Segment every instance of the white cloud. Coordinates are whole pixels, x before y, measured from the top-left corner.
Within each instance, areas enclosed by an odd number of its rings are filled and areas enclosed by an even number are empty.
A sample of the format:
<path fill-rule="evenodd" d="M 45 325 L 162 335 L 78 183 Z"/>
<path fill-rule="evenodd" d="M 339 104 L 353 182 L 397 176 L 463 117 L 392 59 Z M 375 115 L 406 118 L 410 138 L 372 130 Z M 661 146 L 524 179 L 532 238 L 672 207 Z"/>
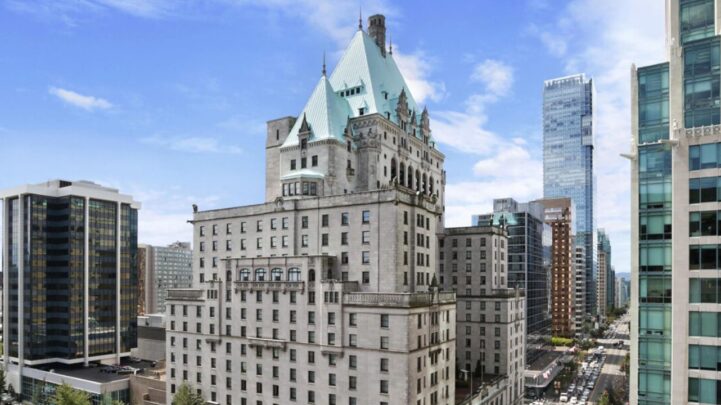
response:
<path fill-rule="evenodd" d="M 90 111 L 98 109 L 104 110 L 112 108 L 113 105 L 105 99 L 80 94 L 73 91 L 55 87 L 49 87 L 49 93 L 57 97 L 68 104 Z"/>
<path fill-rule="evenodd" d="M 514 80 L 513 69 L 507 64 L 503 62 L 491 59 L 488 59 L 475 66 L 470 78 L 474 81 L 484 85 L 488 94 L 500 97 L 507 95 L 511 88 Z"/>
<path fill-rule="evenodd" d="M 164 147 L 175 151 L 195 153 L 207 153 L 230 154 L 241 154 L 243 149 L 238 146 L 223 144 L 219 139 L 212 137 L 171 137 L 157 135 L 141 139 L 142 143 Z"/>
<path fill-rule="evenodd" d="M 432 67 L 431 63 L 423 52 L 418 51 L 413 54 L 405 54 L 394 48 L 393 57 L 397 63 L 398 67 L 402 74 L 413 96 L 417 103 L 422 103 L 426 100 L 439 101 L 446 95 L 446 88 L 444 83 L 433 81 L 429 78 Z"/>
<path fill-rule="evenodd" d="M 539 28 L 536 24 L 531 24 L 528 30 L 529 34 L 539 39 L 549 53 L 556 57 L 561 57 L 566 54 L 568 47 L 568 35 L 556 33 L 551 30 L 543 29 Z"/>
<path fill-rule="evenodd" d="M 478 156 L 479 160 L 473 166 L 474 179 L 456 182 L 450 177 L 446 188 L 446 226 L 466 226 L 470 225 L 472 215 L 491 212 L 493 198 L 512 197 L 522 201 L 539 198 L 542 192 L 542 163 L 530 153 L 525 139 L 518 137 L 503 137 L 488 129 L 487 107 L 499 101 L 511 92 L 514 81 L 514 69 L 505 62 L 492 59 L 487 59 L 475 65 L 470 75 L 471 83 L 479 83 L 482 87 L 481 91 L 470 95 L 465 101 L 465 111 L 443 111 L 432 114 L 432 126 L 435 139 L 461 152 Z"/>

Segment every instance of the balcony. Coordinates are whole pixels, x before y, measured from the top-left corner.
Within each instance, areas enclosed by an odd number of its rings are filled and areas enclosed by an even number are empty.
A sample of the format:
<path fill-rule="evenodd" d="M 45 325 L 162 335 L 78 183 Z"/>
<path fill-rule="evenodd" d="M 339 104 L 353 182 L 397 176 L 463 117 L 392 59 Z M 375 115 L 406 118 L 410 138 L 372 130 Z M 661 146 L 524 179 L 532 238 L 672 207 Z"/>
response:
<path fill-rule="evenodd" d="M 255 347 L 272 348 L 270 349 L 277 348 L 285 351 L 286 347 L 286 341 L 282 340 L 266 338 L 252 337 L 248 337 L 250 347 Z"/>
<path fill-rule="evenodd" d="M 408 308 L 429 306 L 438 304 L 455 303 L 456 299 L 455 293 L 451 292 L 439 292 L 437 293 L 348 293 L 343 295 L 343 303 L 346 305 L 371 306 L 390 307 L 399 307 Z"/>
<path fill-rule="evenodd" d="M 305 288 L 305 283 L 301 281 L 235 281 L 235 292 L 242 291 L 263 291 L 267 292 L 274 291 L 280 291 L 284 293 L 291 291 L 304 292 Z"/>
<path fill-rule="evenodd" d="M 203 296 L 204 290 L 198 289 L 185 288 L 183 289 L 167 289 L 167 296 L 166 300 L 191 301 L 203 301 Z"/>

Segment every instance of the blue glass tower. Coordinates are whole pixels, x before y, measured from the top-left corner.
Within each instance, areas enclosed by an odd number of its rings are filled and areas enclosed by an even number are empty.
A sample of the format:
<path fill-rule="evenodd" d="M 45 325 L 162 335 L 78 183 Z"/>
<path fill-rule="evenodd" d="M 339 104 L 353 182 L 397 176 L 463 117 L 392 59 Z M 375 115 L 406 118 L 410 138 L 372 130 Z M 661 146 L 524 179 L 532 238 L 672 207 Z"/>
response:
<path fill-rule="evenodd" d="M 580 74 L 546 81 L 544 86 L 543 105 L 544 198 L 570 197 L 576 208 L 576 217 L 573 221 L 577 244 L 585 247 L 586 259 L 586 283 L 585 309 L 592 314 L 596 314 L 596 292 L 595 283 L 597 271 L 595 233 L 596 224 L 594 211 L 595 189 L 593 169 L 594 134 L 593 115 L 593 104 L 594 92 L 593 81 Z"/>

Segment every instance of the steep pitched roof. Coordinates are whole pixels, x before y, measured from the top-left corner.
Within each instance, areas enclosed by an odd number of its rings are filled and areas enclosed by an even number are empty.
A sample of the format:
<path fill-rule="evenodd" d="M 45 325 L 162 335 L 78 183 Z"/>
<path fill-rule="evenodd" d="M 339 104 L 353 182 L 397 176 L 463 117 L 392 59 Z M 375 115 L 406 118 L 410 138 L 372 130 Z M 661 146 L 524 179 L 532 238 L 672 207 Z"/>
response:
<path fill-rule="evenodd" d="M 338 95 L 333 90 L 326 76 L 322 76 L 305 106 L 301 115 L 305 119 L 300 119 L 296 121 L 290 133 L 283 146 L 298 144 L 298 134 L 303 124 L 307 122 L 310 127 L 311 136 L 310 141 L 335 137 L 342 140 L 344 131 L 350 111 L 347 103 Z"/>
<path fill-rule="evenodd" d="M 389 115 L 392 121 L 397 121 L 395 110 L 399 95 L 405 89 L 409 111 L 417 111 L 416 120 L 419 121 L 420 113 L 413 97 L 391 54 L 382 55 L 380 49 L 366 32 L 359 30 L 355 34 L 329 79 L 323 76 L 318 83 L 299 117 L 305 116 L 311 130 L 310 141 L 332 138 L 343 140 L 344 131 L 348 118 L 358 117 L 362 107 L 364 115 L 378 113 L 384 116 Z M 283 146 L 298 144 L 298 134 L 302 120 L 298 119 Z"/>

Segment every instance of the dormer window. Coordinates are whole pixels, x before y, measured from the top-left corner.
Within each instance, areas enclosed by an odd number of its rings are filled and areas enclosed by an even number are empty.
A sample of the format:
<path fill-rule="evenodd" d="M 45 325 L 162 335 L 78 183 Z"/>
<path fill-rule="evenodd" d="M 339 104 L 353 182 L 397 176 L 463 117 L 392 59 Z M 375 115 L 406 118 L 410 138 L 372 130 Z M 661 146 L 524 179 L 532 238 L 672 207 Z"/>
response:
<path fill-rule="evenodd" d="M 359 111 L 359 115 L 362 116 L 363 116 L 365 112 L 365 108 L 361 107 L 358 111 Z"/>
<path fill-rule="evenodd" d="M 305 139 L 301 139 L 300 144 L 301 150 L 303 150 L 307 149 L 307 139 L 303 138 Z"/>

